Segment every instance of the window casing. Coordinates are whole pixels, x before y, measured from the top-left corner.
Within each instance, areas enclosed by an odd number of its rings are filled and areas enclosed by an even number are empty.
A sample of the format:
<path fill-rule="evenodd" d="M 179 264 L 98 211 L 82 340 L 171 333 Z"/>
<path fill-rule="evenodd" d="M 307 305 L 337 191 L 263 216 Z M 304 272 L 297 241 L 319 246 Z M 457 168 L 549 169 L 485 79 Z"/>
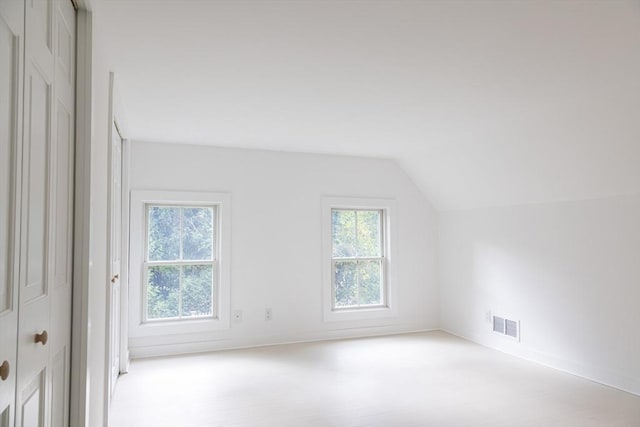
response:
<path fill-rule="evenodd" d="M 396 215 L 395 216 L 396 203 L 394 199 L 377 198 L 332 197 L 322 197 L 322 238 L 323 268 L 322 283 L 323 293 L 322 301 L 323 321 L 370 320 L 379 324 L 388 324 L 387 318 L 398 316 L 397 291 L 393 261 L 393 246 Z"/>
<path fill-rule="evenodd" d="M 137 349 L 138 354 L 158 354 L 174 345 L 181 345 L 186 342 L 206 340 L 210 332 L 228 329 L 230 325 L 230 303 L 231 287 L 230 276 L 231 230 L 231 195 L 227 193 L 151 190 L 133 190 L 131 194 L 130 213 L 129 268 L 128 313 L 130 347 Z M 149 294 L 149 269 L 158 267 L 173 268 L 173 277 L 169 287 L 174 290 L 173 299 L 167 298 L 167 293 L 159 300 L 166 304 L 160 311 L 150 312 L 149 301 L 154 308 L 153 300 Z M 185 211 L 190 209 L 206 209 L 211 215 L 211 239 L 198 240 L 200 250 L 188 246 L 185 242 L 194 242 L 194 238 L 186 236 L 193 230 L 187 232 Z M 160 236 L 150 236 L 150 227 L 149 214 L 155 209 L 176 209 L 170 212 L 174 226 L 165 228 L 174 231 Z M 200 271 L 200 290 L 205 293 L 205 298 L 197 298 L 198 303 L 185 297 L 194 285 L 193 280 L 188 284 L 189 276 L 194 276 L 194 270 Z M 169 250 L 157 251 L 151 246 L 159 241 L 173 245 Z M 211 289 L 209 299 L 206 288 Z"/>

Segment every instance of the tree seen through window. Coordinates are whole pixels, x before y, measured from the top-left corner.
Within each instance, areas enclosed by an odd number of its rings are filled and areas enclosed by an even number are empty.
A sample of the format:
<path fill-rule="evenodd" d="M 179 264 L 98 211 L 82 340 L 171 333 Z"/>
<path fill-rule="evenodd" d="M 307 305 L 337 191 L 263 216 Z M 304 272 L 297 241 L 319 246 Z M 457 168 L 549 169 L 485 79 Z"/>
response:
<path fill-rule="evenodd" d="M 385 304 L 384 279 L 383 210 L 353 209 L 332 209 L 332 273 L 334 297 L 334 309 L 374 306 L 380 306 Z"/>
<path fill-rule="evenodd" d="M 217 268 L 215 236 L 215 207 L 190 207 L 148 205 L 147 210 L 147 244 L 145 265 L 146 281 L 146 320 L 172 319 L 206 317 L 215 317 L 215 269 Z"/>

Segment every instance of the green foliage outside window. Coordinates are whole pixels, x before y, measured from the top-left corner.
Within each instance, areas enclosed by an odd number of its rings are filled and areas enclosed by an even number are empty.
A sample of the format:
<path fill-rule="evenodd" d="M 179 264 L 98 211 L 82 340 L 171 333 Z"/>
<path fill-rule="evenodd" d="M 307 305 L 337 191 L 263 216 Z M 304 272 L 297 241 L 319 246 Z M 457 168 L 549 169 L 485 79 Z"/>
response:
<path fill-rule="evenodd" d="M 334 303 L 336 308 L 383 305 L 383 271 L 382 210 L 362 210 L 332 209 L 332 254 L 334 266 L 333 277 L 333 282 L 335 293 L 335 299 Z"/>
<path fill-rule="evenodd" d="M 148 206 L 147 265 L 147 319 L 158 319 L 200 317 L 213 315 L 215 254 L 214 235 L 214 207 L 190 207 Z"/>

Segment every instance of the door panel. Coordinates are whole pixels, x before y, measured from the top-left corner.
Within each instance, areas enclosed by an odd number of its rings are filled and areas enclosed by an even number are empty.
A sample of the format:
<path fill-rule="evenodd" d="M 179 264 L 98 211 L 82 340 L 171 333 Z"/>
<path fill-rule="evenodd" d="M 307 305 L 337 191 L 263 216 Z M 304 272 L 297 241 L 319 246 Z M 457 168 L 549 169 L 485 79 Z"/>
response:
<path fill-rule="evenodd" d="M 56 23 L 57 27 L 57 35 L 58 39 L 57 46 L 57 75 L 61 80 L 65 81 L 69 87 L 74 84 L 73 76 L 74 78 L 75 38 L 75 16 L 70 16 L 59 9 L 58 19 Z"/>
<path fill-rule="evenodd" d="M 58 288 L 71 285 L 72 267 L 71 257 L 72 245 L 72 198 L 69 191 L 59 191 L 55 201 L 55 216 L 57 220 L 55 227 L 54 276 L 54 286 L 57 291 Z M 67 189 L 71 185 L 73 177 L 72 160 L 73 150 L 73 133 L 71 127 L 74 120 L 61 102 L 58 106 L 57 139 L 57 176 L 56 189 Z"/>
<path fill-rule="evenodd" d="M 72 8 L 67 4 L 70 2 L 57 0 L 56 26 L 57 30 L 56 73 L 56 87 L 58 90 L 57 96 L 61 103 L 67 107 L 71 113 L 75 104 L 75 95 L 74 91 L 75 81 L 75 50 L 76 30 L 75 13 Z"/>
<path fill-rule="evenodd" d="M 20 217 L 19 197 L 22 132 L 22 99 L 24 6 L 22 0 L 0 0 L 0 7 L 0 427 L 14 427 L 16 402 L 15 396 L 17 365 L 18 289 L 18 264 Z"/>
<path fill-rule="evenodd" d="M 47 227 L 47 198 L 49 165 L 48 160 L 50 128 L 50 98 L 51 86 L 34 66 L 30 66 L 30 73 L 27 78 L 27 95 L 25 101 L 29 114 L 25 119 L 26 125 L 25 151 L 27 164 L 25 168 L 26 174 L 23 179 L 25 192 L 24 197 L 26 213 L 25 223 L 26 227 L 26 261 L 27 281 L 21 297 L 25 303 L 46 294 L 45 259 Z"/>
<path fill-rule="evenodd" d="M 18 326 L 18 366 L 16 393 L 16 426 L 64 427 L 69 424 L 69 390 L 71 327 L 72 258 L 74 139 L 75 12 L 69 0 L 27 0 L 25 11 L 25 54 L 24 127 L 20 216 L 23 224 L 21 234 L 21 266 Z M 36 335 L 47 331 L 47 339 L 36 343 Z"/>
<path fill-rule="evenodd" d="M 25 427 L 43 427 L 45 423 L 46 389 L 46 373 L 43 369 L 25 388 L 21 399 L 22 403 L 20 409 L 21 421 L 20 426 Z"/>
<path fill-rule="evenodd" d="M 26 28 L 27 50 L 40 64 L 46 70 L 52 70 L 53 66 L 53 50 L 54 46 L 53 33 L 53 0 L 26 0 L 26 13 L 27 23 Z"/>
<path fill-rule="evenodd" d="M 12 176 L 14 160 L 13 156 L 16 146 L 16 124 L 14 119 L 17 115 L 18 73 L 18 40 L 4 19 L 0 19 L 0 315 L 11 308 L 12 285 L 10 278 L 11 251 L 10 247 L 11 241 L 10 236 L 12 217 L 11 204 L 14 180 Z"/>
<path fill-rule="evenodd" d="M 7 406 L 3 408 L 5 409 L 0 409 L 0 427 L 10 427 L 11 425 L 10 423 L 12 418 L 10 418 L 10 412 L 12 411 L 13 407 L 11 406 Z"/>
<path fill-rule="evenodd" d="M 65 409 L 68 405 L 68 383 L 67 378 L 69 374 L 67 365 L 68 361 L 66 349 L 63 349 L 53 360 L 51 371 L 51 388 L 52 392 L 51 397 L 51 420 L 50 427 L 64 427 L 68 425 L 68 415 Z"/>
<path fill-rule="evenodd" d="M 72 278 L 73 182 L 74 178 L 75 104 L 75 12 L 69 0 L 57 0 L 55 4 L 54 21 L 55 35 L 55 77 L 54 81 L 56 114 L 55 153 L 51 155 L 54 166 L 54 187 L 52 193 L 56 195 L 52 205 L 53 243 L 49 246 L 53 259 L 50 274 L 52 278 L 51 299 L 51 324 L 52 336 L 50 352 L 51 414 L 51 427 L 65 427 L 69 425 L 70 367 Z"/>
<path fill-rule="evenodd" d="M 18 401 L 16 417 L 18 426 L 37 426 L 44 425 L 46 404 L 46 369 L 49 357 L 50 318 L 50 300 L 47 293 L 47 273 L 48 212 L 50 160 L 51 112 L 51 82 L 45 75 L 53 74 L 42 70 L 30 55 L 27 47 L 25 66 L 25 108 L 23 150 L 22 207 L 21 272 L 19 301 L 18 348 L 19 362 L 17 381 L 17 395 Z M 36 334 L 43 334 L 47 333 L 47 343 L 35 343 Z M 29 38 L 29 9 L 27 7 L 26 30 Z"/>
<path fill-rule="evenodd" d="M 36 1 L 30 1 L 31 5 L 30 6 L 33 11 L 31 14 L 33 26 L 33 31 L 30 30 L 30 35 L 33 35 L 37 42 L 38 47 L 39 46 L 45 47 L 52 51 L 52 42 L 51 21 L 52 5 L 50 1 L 45 1 L 40 0 Z"/>

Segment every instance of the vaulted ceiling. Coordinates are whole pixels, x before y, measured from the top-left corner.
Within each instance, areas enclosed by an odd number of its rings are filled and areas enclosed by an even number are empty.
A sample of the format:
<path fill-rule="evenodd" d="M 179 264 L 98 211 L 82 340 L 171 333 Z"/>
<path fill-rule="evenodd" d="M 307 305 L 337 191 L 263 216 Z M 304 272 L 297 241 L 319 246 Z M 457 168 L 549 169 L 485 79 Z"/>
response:
<path fill-rule="evenodd" d="M 296 1 L 102 0 L 97 15 L 116 75 L 118 92 L 127 116 L 127 136 L 133 139 L 288 151 L 371 156 L 396 159 L 439 210 L 582 199 L 640 193 L 640 1 L 404 1 L 380 0 L 362 1 L 302 0 Z"/>

